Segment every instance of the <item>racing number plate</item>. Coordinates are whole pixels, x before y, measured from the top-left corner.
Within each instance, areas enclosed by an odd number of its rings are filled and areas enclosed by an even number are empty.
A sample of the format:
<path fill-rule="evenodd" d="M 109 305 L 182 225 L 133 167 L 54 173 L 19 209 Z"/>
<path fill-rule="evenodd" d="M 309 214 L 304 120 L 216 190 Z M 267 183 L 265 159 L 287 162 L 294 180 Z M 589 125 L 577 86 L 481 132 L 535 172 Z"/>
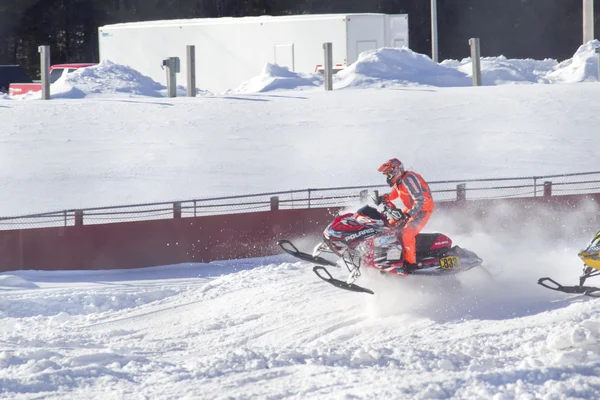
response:
<path fill-rule="evenodd" d="M 444 257 L 440 258 L 440 265 L 442 269 L 447 270 L 451 270 L 460 267 L 460 258 L 457 256 L 446 256 L 448 257 Z"/>

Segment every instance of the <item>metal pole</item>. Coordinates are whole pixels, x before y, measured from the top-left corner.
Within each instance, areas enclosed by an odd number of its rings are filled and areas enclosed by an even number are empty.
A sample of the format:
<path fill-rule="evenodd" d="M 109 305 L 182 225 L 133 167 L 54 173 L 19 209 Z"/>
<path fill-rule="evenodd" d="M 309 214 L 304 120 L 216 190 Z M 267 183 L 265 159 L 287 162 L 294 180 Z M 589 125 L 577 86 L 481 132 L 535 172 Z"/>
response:
<path fill-rule="evenodd" d="M 544 198 L 547 198 L 545 199 L 552 197 L 552 182 L 550 181 L 545 181 L 544 184 Z"/>
<path fill-rule="evenodd" d="M 471 48 L 471 52 L 472 68 L 473 71 L 472 76 L 473 82 L 473 86 L 481 86 L 482 84 L 481 72 L 480 53 L 480 38 L 472 38 L 468 40 Z"/>
<path fill-rule="evenodd" d="M 182 216 L 182 203 L 180 202 L 176 202 L 174 203 L 173 204 L 173 218 L 181 218 Z"/>
<path fill-rule="evenodd" d="M 333 71 L 332 73 L 333 68 L 332 55 L 332 42 L 328 42 L 323 44 L 324 54 L 324 76 L 325 78 L 324 82 L 326 91 L 331 91 L 332 89 Z"/>
<path fill-rule="evenodd" d="M 50 100 L 50 81 L 49 77 L 50 73 L 50 46 L 39 46 L 38 51 L 40 54 L 40 71 L 42 86 L 42 100 Z"/>
<path fill-rule="evenodd" d="M 462 183 L 457 185 L 457 201 L 466 201 L 466 183 Z"/>
<path fill-rule="evenodd" d="M 598 80 L 600 83 L 600 47 L 597 47 L 595 50 L 595 51 L 598 55 Z"/>
<path fill-rule="evenodd" d="M 196 73 L 195 50 L 195 45 L 188 45 L 187 48 L 187 97 L 196 97 Z"/>
<path fill-rule="evenodd" d="M 279 210 L 279 198 L 278 196 L 274 196 L 270 198 L 270 207 L 271 211 L 275 211 Z"/>
<path fill-rule="evenodd" d="M 176 81 L 176 74 L 177 70 L 176 66 L 177 62 L 177 57 L 169 57 L 171 58 L 164 59 L 162 65 L 166 68 L 167 72 L 167 92 L 169 98 L 176 97 L 177 94 L 176 89 L 177 88 Z"/>
<path fill-rule="evenodd" d="M 585 44 L 593 40 L 594 40 L 594 0 L 583 0 L 583 44 Z"/>
<path fill-rule="evenodd" d="M 431 0 L 431 33 L 432 55 L 432 60 L 437 63 L 438 61 L 438 31 L 437 8 L 437 0 Z"/>

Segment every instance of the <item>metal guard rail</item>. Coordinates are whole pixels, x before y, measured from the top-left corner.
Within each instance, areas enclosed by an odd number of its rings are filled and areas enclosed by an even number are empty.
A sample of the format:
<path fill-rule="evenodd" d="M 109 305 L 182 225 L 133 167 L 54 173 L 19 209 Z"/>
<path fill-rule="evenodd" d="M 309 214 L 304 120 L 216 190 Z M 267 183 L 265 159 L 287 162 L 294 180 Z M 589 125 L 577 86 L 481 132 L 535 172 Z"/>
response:
<path fill-rule="evenodd" d="M 60 211 L 0 218 L 0 230 L 45 227 L 68 226 L 162 219 L 216 215 L 287 209 L 292 209 L 357 206 L 368 191 L 386 192 L 390 190 L 387 185 L 365 185 L 356 186 L 295 190 L 244 195 L 227 196 L 189 200 L 102 207 Z M 600 193 L 600 171 L 589 172 L 525 177 L 473 179 L 434 181 L 429 183 L 435 202 L 470 200 L 520 198 L 573 194 Z M 498 182 L 503 184 L 490 186 L 490 182 Z M 577 179 L 586 176 L 585 180 Z"/>

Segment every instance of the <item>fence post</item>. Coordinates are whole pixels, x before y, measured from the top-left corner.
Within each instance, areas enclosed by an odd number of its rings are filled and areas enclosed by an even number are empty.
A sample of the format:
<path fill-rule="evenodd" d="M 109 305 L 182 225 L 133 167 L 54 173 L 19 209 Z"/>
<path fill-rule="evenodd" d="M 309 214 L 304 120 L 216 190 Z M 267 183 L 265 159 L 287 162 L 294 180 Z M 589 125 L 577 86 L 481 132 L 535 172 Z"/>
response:
<path fill-rule="evenodd" d="M 49 73 L 51 60 L 50 59 L 50 46 L 39 46 L 38 51 L 40 54 L 40 71 L 42 86 L 42 100 L 50 100 L 51 95 L 50 90 L 50 84 Z"/>
<path fill-rule="evenodd" d="M 480 38 L 469 38 L 469 43 L 471 50 L 472 70 L 473 70 L 472 74 L 473 86 L 481 86 L 482 84 L 481 72 L 480 55 Z"/>
<path fill-rule="evenodd" d="M 544 184 L 544 198 L 550 198 L 552 195 L 552 182 L 550 181 L 545 181 Z"/>
<path fill-rule="evenodd" d="M 195 49 L 195 45 L 188 45 L 187 48 L 187 97 L 196 97 L 196 70 Z"/>
<path fill-rule="evenodd" d="M 367 203 L 369 199 L 368 198 L 368 190 L 366 189 L 361 191 L 360 190 L 359 195 L 360 202 L 361 204 L 365 204 Z"/>
<path fill-rule="evenodd" d="M 75 219 L 75 223 L 74 221 L 75 226 L 83 226 L 83 210 L 75 210 L 75 215 L 74 213 Z"/>
<path fill-rule="evenodd" d="M 598 48 L 595 48 L 595 51 L 598 55 L 598 80 L 600 83 L 600 47 L 596 47 Z"/>
<path fill-rule="evenodd" d="M 312 189 L 308 189 L 308 207 L 310 210 L 311 206 L 311 195 Z"/>
<path fill-rule="evenodd" d="M 463 184 L 458 184 L 456 190 L 457 195 L 457 199 L 456 200 L 460 202 L 465 201 L 466 201 L 466 183 L 461 183 Z"/>
<path fill-rule="evenodd" d="M 583 6 L 582 4 L 583 12 L 583 44 L 585 44 L 593 40 L 594 40 L 594 0 L 583 0 Z"/>
<path fill-rule="evenodd" d="M 173 204 L 173 218 L 181 218 L 182 216 L 182 206 L 181 202 L 176 202 L 174 203 Z"/>
<path fill-rule="evenodd" d="M 270 198 L 270 205 L 271 211 L 275 211 L 279 210 L 279 198 L 278 196 L 274 196 Z"/>
<path fill-rule="evenodd" d="M 332 89 L 333 71 L 332 73 L 333 68 L 332 55 L 332 42 L 328 42 L 323 44 L 324 54 L 324 83 L 326 91 L 331 91 Z"/>
<path fill-rule="evenodd" d="M 167 87 L 168 97 L 172 98 L 177 96 L 177 92 L 176 73 L 180 72 L 179 71 L 179 57 L 170 57 L 162 60 L 162 67 L 166 67 L 167 73 Z"/>
<path fill-rule="evenodd" d="M 437 0 L 431 0 L 431 35 L 432 41 L 431 39 L 432 49 L 432 60 L 437 63 L 439 61 L 438 52 L 438 29 L 437 6 Z"/>

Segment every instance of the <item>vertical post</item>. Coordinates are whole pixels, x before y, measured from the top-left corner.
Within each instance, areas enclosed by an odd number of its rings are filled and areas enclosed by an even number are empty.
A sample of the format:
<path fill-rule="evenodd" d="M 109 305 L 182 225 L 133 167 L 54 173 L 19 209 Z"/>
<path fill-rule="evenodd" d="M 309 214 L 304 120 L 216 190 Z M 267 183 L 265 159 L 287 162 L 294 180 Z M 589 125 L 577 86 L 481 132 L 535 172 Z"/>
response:
<path fill-rule="evenodd" d="M 552 182 L 550 181 L 545 181 L 544 184 L 544 198 L 550 198 L 552 195 Z"/>
<path fill-rule="evenodd" d="M 42 100 L 50 100 L 50 81 L 49 77 L 50 73 L 50 46 L 39 46 L 38 51 L 40 54 L 40 70 L 42 86 Z"/>
<path fill-rule="evenodd" d="M 595 51 L 598 55 L 598 80 L 600 83 L 600 47 L 596 47 L 598 48 L 595 48 Z"/>
<path fill-rule="evenodd" d="M 308 207 L 310 210 L 311 206 L 311 195 L 312 189 L 308 189 Z"/>
<path fill-rule="evenodd" d="M 457 187 L 456 192 L 457 190 L 457 201 L 461 202 L 462 201 L 466 201 L 466 183 L 461 183 L 463 184 L 458 184 Z"/>
<path fill-rule="evenodd" d="M 196 97 L 196 72 L 195 49 L 195 45 L 188 45 L 187 48 L 187 97 Z"/>
<path fill-rule="evenodd" d="M 279 210 L 279 198 L 278 196 L 274 196 L 270 198 L 270 205 L 271 211 L 275 211 Z"/>
<path fill-rule="evenodd" d="M 75 210 L 75 223 L 74 221 L 75 226 L 83 226 L 83 210 Z"/>
<path fill-rule="evenodd" d="M 473 69 L 472 75 L 473 82 L 473 86 L 481 86 L 482 84 L 481 74 L 480 53 L 480 38 L 469 38 L 469 43 L 471 50 L 472 69 Z"/>
<path fill-rule="evenodd" d="M 583 44 L 585 44 L 593 40 L 594 40 L 594 0 L 583 0 Z"/>
<path fill-rule="evenodd" d="M 167 72 L 167 87 L 168 97 L 173 98 L 171 97 L 176 97 L 176 90 L 177 86 L 176 82 L 177 64 L 177 57 L 171 57 L 163 60 L 162 66 L 166 68 Z"/>
<path fill-rule="evenodd" d="M 197 204 L 196 200 L 193 201 L 194 209 L 194 217 L 197 217 Z"/>
<path fill-rule="evenodd" d="M 365 204 L 367 203 L 369 198 L 368 197 L 368 190 L 366 189 L 361 191 L 360 190 L 359 195 L 360 202 L 361 204 Z"/>
<path fill-rule="evenodd" d="M 324 83 L 326 91 L 331 91 L 332 89 L 333 72 L 332 51 L 332 43 L 328 42 L 323 44 L 324 54 L 324 76 L 325 78 Z"/>
<path fill-rule="evenodd" d="M 534 182 L 533 186 L 534 188 L 534 197 L 537 197 L 537 177 L 535 177 L 533 178 Z"/>
<path fill-rule="evenodd" d="M 181 202 L 176 202 L 174 203 L 173 204 L 173 218 L 181 218 L 182 216 L 182 206 Z"/>
<path fill-rule="evenodd" d="M 431 0 L 431 34 L 432 56 L 432 60 L 437 63 L 438 61 L 438 29 L 437 6 L 437 0 Z"/>

